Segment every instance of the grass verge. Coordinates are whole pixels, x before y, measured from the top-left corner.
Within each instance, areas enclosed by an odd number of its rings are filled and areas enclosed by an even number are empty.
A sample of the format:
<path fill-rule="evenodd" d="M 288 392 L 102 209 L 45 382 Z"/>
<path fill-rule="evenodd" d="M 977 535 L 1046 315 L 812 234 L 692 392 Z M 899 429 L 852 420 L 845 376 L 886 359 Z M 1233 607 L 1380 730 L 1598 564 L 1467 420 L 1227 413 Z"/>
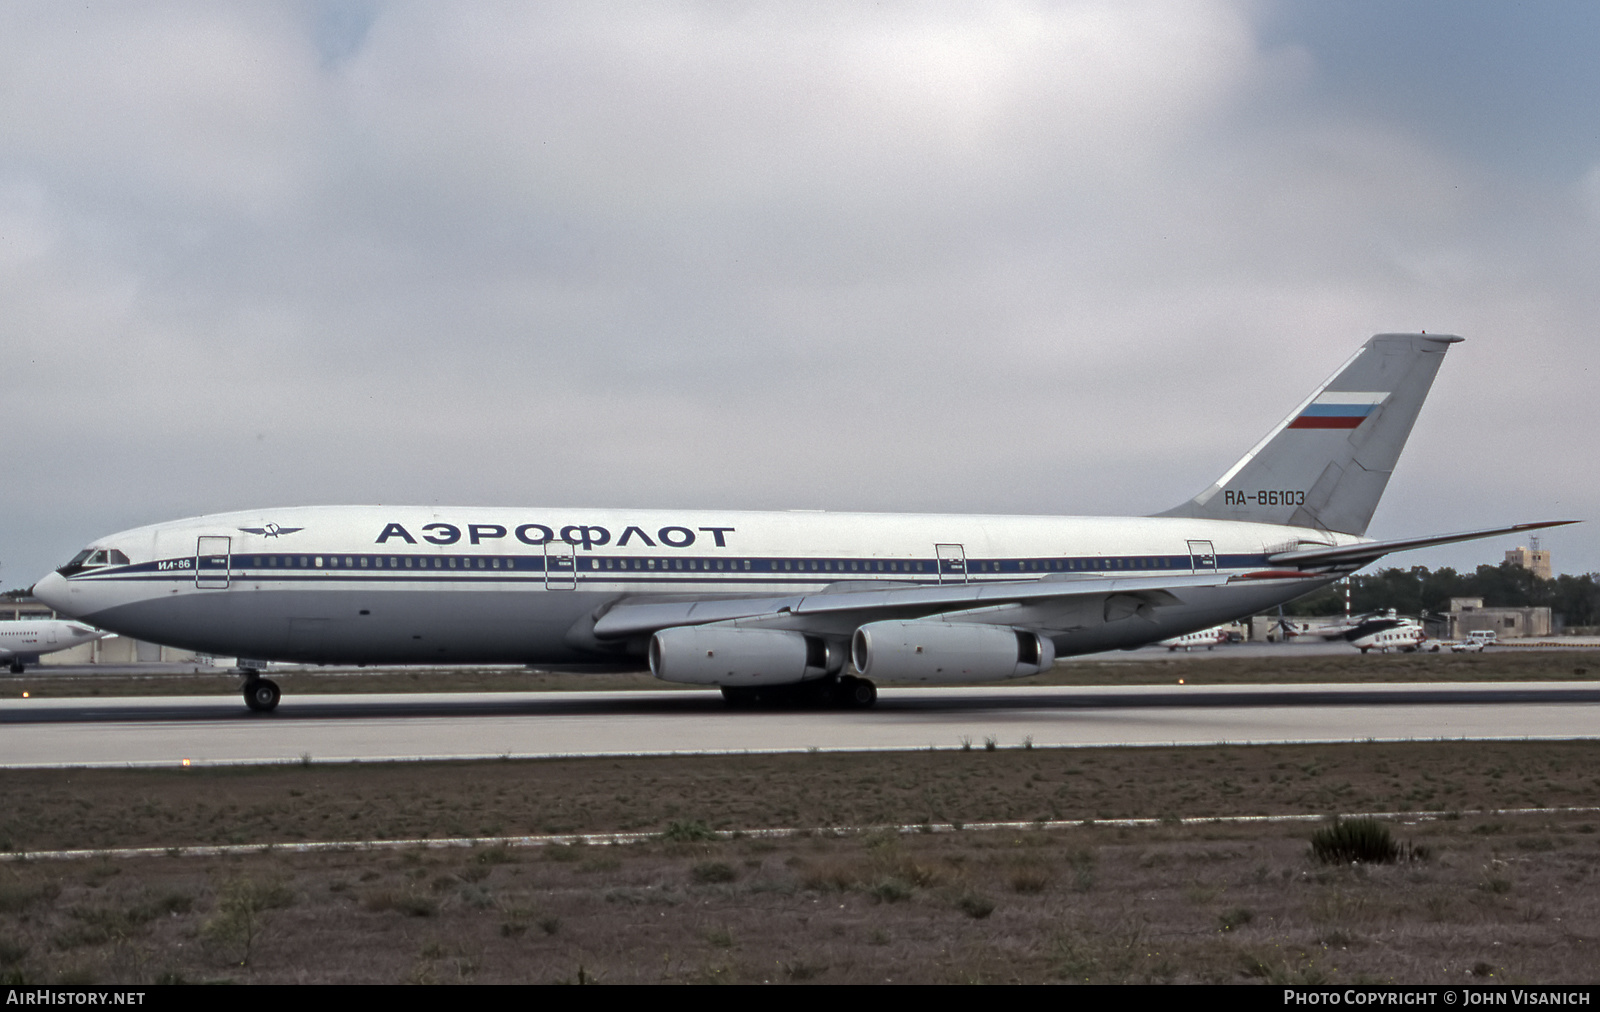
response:
<path fill-rule="evenodd" d="M 35 862 L 0 864 L 0 977 L 17 982 L 316 981 L 880 982 L 884 981 L 1581 982 L 1596 978 L 1591 940 L 1600 935 L 1600 818 L 1584 814 L 1495 815 L 1482 809 L 1589 804 L 1596 796 L 1600 742 L 1525 742 L 939 752 L 201 769 L 12 771 L 0 782 L 0 844 L 16 849 L 650 829 L 651 840 L 627 845 Z M 1311 825 L 1178 824 L 1184 816 L 1399 811 L 1408 807 L 1451 811 L 1449 818 L 1384 823 L 1422 858 L 1390 864 L 1317 861 Z M 714 829 L 1123 816 L 1163 818 L 1156 826 L 896 835 L 835 830 L 784 838 L 708 839 Z"/>

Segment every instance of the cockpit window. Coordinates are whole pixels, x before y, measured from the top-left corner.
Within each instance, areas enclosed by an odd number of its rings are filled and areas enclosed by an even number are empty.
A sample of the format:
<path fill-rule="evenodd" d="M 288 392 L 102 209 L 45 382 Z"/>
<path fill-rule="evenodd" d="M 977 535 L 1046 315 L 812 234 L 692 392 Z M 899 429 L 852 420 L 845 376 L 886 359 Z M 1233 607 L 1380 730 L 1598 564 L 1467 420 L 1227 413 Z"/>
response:
<path fill-rule="evenodd" d="M 86 548 L 73 557 L 66 565 L 57 570 L 61 576 L 71 576 L 87 569 L 110 565 L 127 565 L 130 561 L 126 554 L 116 549 L 100 549 Z"/>

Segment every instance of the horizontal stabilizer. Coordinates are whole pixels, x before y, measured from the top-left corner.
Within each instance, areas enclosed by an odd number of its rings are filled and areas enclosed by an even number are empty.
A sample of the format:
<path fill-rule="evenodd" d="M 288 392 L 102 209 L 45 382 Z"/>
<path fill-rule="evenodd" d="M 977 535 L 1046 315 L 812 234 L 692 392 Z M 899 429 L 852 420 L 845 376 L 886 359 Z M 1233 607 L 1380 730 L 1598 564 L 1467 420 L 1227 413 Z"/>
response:
<path fill-rule="evenodd" d="M 1355 545 L 1322 547 L 1285 552 L 1269 556 L 1269 562 L 1278 565 L 1292 565 L 1303 569 L 1317 567 L 1359 568 L 1391 553 L 1547 528 L 1581 522 L 1572 520 L 1563 520 L 1522 524 L 1460 533 L 1415 538 L 1368 542 Z"/>

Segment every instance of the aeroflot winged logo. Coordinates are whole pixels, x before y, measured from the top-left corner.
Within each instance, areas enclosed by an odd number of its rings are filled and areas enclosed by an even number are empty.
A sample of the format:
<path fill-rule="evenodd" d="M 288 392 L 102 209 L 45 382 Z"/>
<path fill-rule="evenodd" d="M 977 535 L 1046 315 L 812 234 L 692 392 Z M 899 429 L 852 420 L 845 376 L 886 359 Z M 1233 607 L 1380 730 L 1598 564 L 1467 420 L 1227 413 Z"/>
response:
<path fill-rule="evenodd" d="M 237 528 L 243 532 L 272 538 L 292 534 L 305 528 L 295 527 L 282 527 L 275 523 L 268 523 L 263 527 L 256 528 L 246 527 Z"/>
<path fill-rule="evenodd" d="M 473 545 L 506 538 L 509 534 L 524 545 L 537 546 L 560 542 L 589 550 L 614 543 L 616 547 L 627 547 L 636 542 L 641 547 L 687 548 L 699 541 L 705 547 L 702 535 L 709 534 L 716 548 L 727 548 L 727 535 L 735 531 L 735 527 L 689 527 L 670 525 L 659 528 L 652 534 L 637 526 L 629 525 L 612 541 L 613 533 L 608 528 L 596 525 L 570 525 L 557 527 L 536 523 L 525 523 L 512 528 L 499 524 L 468 524 L 430 523 L 419 528 L 421 540 L 438 546 L 459 543 L 465 537 Z M 378 545 L 394 541 L 417 545 L 418 540 L 403 524 L 390 522 L 386 525 L 375 540 Z"/>

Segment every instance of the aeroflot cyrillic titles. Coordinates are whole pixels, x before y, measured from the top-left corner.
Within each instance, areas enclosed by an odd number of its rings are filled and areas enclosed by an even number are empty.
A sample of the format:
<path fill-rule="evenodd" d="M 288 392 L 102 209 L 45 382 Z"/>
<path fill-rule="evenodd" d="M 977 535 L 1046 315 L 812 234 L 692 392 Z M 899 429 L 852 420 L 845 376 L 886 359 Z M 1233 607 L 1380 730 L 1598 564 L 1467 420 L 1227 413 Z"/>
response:
<path fill-rule="evenodd" d="M 1228 471 L 1193 499 L 1155 516 L 1128 518 L 330 506 L 220 514 L 140 528 L 99 539 L 34 589 L 58 610 L 128 636 L 244 659 L 246 703 L 262 711 L 278 705 L 278 688 L 258 675 L 261 660 L 331 663 L 516 663 L 565 669 L 649 667 L 659 679 L 720 687 L 732 703 L 786 697 L 860 706 L 875 700 L 874 680 L 944 683 L 1006 678 L 1039 672 L 1065 655 L 1152 643 L 1241 618 L 1308 593 L 1393 551 L 1549 526 L 1534 524 L 1388 541 L 1369 540 L 1365 531 L 1445 353 L 1459 338 L 1416 334 L 1375 336 Z"/>
<path fill-rule="evenodd" d="M 477 523 L 457 524 L 434 522 L 419 527 L 421 541 L 436 545 L 450 545 L 462 542 L 464 530 L 467 543 L 475 545 L 507 539 L 509 530 L 517 542 L 535 547 L 558 541 L 592 550 L 612 543 L 612 532 L 604 526 L 584 524 L 553 526 L 537 523 L 524 523 L 513 526 L 499 523 Z M 716 548 L 727 548 L 727 535 L 736 529 L 731 526 L 705 526 L 694 528 L 672 524 L 655 528 L 655 538 L 640 526 L 628 524 L 615 541 L 619 548 L 634 542 L 649 547 L 690 548 L 699 540 L 704 547 L 705 541 L 696 534 L 709 534 Z M 400 523 L 391 521 L 385 525 L 374 541 L 378 544 L 386 544 L 393 540 L 415 545 L 419 541 Z M 247 533 L 253 529 L 239 528 Z"/>

